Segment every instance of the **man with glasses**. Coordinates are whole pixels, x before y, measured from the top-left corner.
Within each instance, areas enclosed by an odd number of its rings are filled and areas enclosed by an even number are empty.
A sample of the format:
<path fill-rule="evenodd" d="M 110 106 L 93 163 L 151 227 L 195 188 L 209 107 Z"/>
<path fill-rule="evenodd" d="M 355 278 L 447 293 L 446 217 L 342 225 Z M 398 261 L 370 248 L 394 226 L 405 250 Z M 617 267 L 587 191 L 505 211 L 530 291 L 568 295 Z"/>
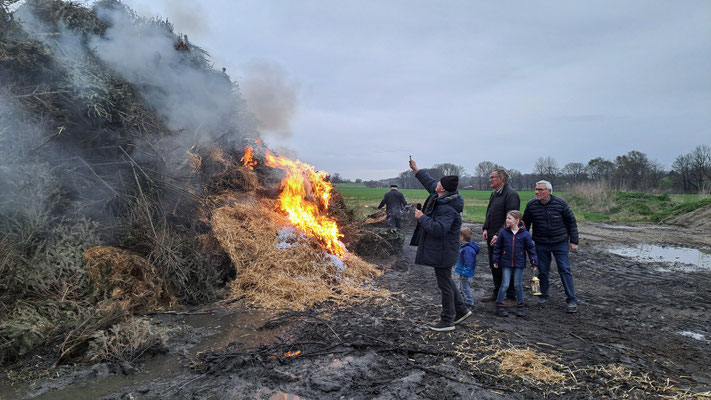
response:
<path fill-rule="evenodd" d="M 532 224 L 532 237 L 535 244 L 538 261 L 538 267 L 541 290 L 538 303 L 542 305 L 548 301 L 549 293 L 549 275 L 552 255 L 555 259 L 557 267 L 566 296 L 567 312 L 572 313 L 577 312 L 577 303 L 569 259 L 569 251 L 577 250 L 579 239 L 576 220 L 574 215 L 565 201 L 559 197 L 552 195 L 552 186 L 550 182 L 543 180 L 536 183 L 535 192 L 535 197 L 527 203 L 523 216 L 523 221 L 527 230 L 531 231 Z"/>
<path fill-rule="evenodd" d="M 493 190 L 487 208 L 482 237 L 487 241 L 488 255 L 489 265 L 491 270 L 494 286 L 492 294 L 481 298 L 480 301 L 485 302 L 491 302 L 495 301 L 502 282 L 502 268 L 494 268 L 493 261 L 493 247 L 497 240 L 499 231 L 504 227 L 507 213 L 512 210 L 520 211 L 520 198 L 516 191 L 511 188 L 508 183 L 509 176 L 505 170 L 501 169 L 496 169 L 491 172 L 489 180 L 490 185 Z M 513 279 L 507 291 L 506 299 L 504 303 L 505 306 L 511 306 L 516 305 Z"/>

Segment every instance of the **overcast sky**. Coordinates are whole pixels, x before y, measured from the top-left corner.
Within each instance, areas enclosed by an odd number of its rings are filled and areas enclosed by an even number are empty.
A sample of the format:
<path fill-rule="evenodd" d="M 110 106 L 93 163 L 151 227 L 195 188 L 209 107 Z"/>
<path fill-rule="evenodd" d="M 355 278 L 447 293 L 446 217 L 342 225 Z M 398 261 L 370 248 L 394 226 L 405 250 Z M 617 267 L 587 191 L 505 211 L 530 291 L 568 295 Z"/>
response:
<path fill-rule="evenodd" d="M 266 120 L 274 116 L 275 122 L 265 124 L 267 144 L 274 148 L 290 149 L 296 157 L 319 168 L 349 178 L 378 179 L 392 177 L 407 169 L 409 154 L 423 167 L 446 162 L 462 165 L 471 174 L 479 161 L 491 161 L 529 173 L 538 157 L 552 155 L 560 167 L 569 162 L 585 162 L 599 156 L 610 159 L 636 149 L 669 168 L 676 157 L 701 144 L 711 145 L 711 1 L 444 1 L 355 1 L 124 0 L 141 15 L 167 17 L 181 33 L 209 52 L 216 68 L 226 67 L 229 75 L 239 83 L 248 101 L 273 103 L 260 105 Z"/>

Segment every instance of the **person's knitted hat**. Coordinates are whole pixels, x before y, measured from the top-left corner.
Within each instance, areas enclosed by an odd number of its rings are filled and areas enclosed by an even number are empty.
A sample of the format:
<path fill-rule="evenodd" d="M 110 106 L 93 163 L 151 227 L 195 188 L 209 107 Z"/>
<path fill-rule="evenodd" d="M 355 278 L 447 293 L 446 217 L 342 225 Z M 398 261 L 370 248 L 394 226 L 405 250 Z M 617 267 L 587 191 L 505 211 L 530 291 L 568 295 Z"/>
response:
<path fill-rule="evenodd" d="M 450 176 L 445 176 L 439 180 L 443 188 L 448 192 L 453 192 L 457 190 L 458 185 L 458 181 L 459 179 L 457 175 L 448 175 Z"/>

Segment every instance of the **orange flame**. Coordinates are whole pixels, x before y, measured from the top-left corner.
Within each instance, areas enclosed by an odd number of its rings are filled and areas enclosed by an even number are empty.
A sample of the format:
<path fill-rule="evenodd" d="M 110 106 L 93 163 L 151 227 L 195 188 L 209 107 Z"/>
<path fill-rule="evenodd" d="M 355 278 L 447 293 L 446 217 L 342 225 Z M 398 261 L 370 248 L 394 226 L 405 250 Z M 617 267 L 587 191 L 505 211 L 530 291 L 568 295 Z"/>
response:
<path fill-rule="evenodd" d="M 245 146 L 244 151 L 244 156 L 239 160 L 243 162 L 243 167 L 245 167 L 251 170 L 253 170 L 255 165 L 258 163 L 253 158 L 254 152 L 253 154 L 253 149 L 249 146 Z"/>
<path fill-rule="evenodd" d="M 297 356 L 301 354 L 301 351 L 299 350 L 295 351 L 290 351 L 283 353 L 279 354 L 281 355 L 273 354 L 268 356 L 269 359 L 276 359 L 279 357 L 285 358 L 288 357 L 293 357 Z"/>
<path fill-rule="evenodd" d="M 336 222 L 324 212 L 328 209 L 329 200 L 333 186 L 325 179 L 329 174 L 323 171 L 315 171 L 314 167 L 300 161 L 293 161 L 281 156 L 275 156 L 269 152 L 265 154 L 267 167 L 278 168 L 286 171 L 286 176 L 281 183 L 282 192 L 279 197 L 281 210 L 287 213 L 290 221 L 294 226 L 317 240 L 324 249 L 341 258 L 345 255 L 345 250 L 338 240 L 342 236 L 339 232 Z"/>

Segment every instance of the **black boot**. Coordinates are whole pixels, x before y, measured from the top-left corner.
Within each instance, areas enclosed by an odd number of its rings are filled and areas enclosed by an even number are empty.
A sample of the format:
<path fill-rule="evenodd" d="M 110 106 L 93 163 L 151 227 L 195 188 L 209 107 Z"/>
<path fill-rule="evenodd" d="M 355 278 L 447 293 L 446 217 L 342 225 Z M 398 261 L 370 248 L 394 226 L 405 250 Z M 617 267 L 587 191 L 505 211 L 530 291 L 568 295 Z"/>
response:
<path fill-rule="evenodd" d="M 497 304 L 495 314 L 500 317 L 504 317 L 508 316 L 508 314 L 504 308 L 504 306 L 502 305 Z"/>
<path fill-rule="evenodd" d="M 516 312 L 516 316 L 519 317 L 524 317 L 526 316 L 526 312 L 524 306 L 522 305 L 518 305 Z"/>

